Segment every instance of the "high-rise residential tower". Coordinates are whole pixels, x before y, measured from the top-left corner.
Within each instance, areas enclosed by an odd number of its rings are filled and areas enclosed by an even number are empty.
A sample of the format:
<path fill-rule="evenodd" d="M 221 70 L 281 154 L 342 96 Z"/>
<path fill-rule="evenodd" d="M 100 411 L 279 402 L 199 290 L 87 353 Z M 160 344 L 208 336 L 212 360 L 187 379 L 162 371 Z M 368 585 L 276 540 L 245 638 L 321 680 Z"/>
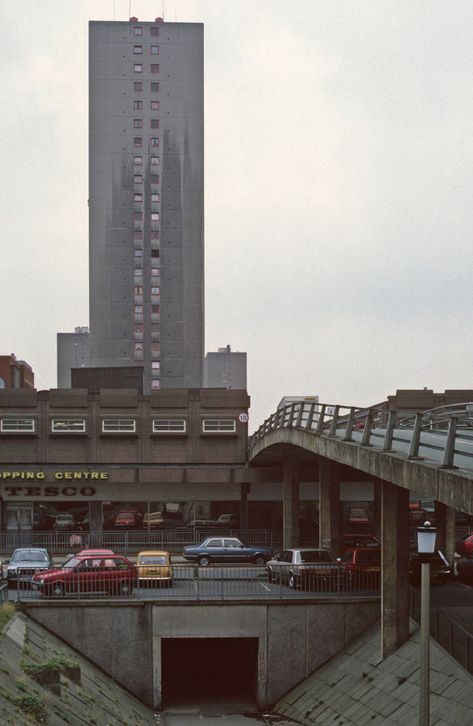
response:
<path fill-rule="evenodd" d="M 91 22 L 89 30 L 89 208 L 90 232 L 90 365 L 97 367 L 140 365 L 144 367 L 144 390 L 163 387 L 201 387 L 204 346 L 203 141 L 203 24 L 191 23 L 140 22 L 133 17 L 129 22 Z"/>

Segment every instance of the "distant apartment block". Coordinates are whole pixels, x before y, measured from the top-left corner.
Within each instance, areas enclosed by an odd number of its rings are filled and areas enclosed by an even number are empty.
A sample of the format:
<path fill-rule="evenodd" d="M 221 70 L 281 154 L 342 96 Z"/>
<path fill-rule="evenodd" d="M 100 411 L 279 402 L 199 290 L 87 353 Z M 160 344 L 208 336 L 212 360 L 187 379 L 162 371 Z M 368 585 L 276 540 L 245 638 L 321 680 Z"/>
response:
<path fill-rule="evenodd" d="M 220 348 L 216 352 L 211 352 L 207 353 L 204 363 L 204 388 L 220 388 L 246 390 L 247 386 L 247 356 L 246 352 L 233 352 L 230 345 Z"/>
<path fill-rule="evenodd" d="M 88 327 L 75 327 L 74 333 L 57 333 L 57 384 L 58 388 L 71 388 L 71 368 L 82 368 L 90 365 L 90 336 Z"/>
<path fill-rule="evenodd" d="M 17 389 L 21 388 L 34 389 L 34 373 L 30 365 L 24 361 L 16 359 L 16 355 L 12 353 L 9 355 L 0 356 L 0 389 Z"/>
<path fill-rule="evenodd" d="M 89 135 L 90 363 L 91 367 L 143 366 L 145 391 L 162 388 L 201 388 L 204 351 L 203 112 L 203 25 L 198 23 L 141 22 L 132 17 L 129 22 L 91 21 L 89 27 Z"/>

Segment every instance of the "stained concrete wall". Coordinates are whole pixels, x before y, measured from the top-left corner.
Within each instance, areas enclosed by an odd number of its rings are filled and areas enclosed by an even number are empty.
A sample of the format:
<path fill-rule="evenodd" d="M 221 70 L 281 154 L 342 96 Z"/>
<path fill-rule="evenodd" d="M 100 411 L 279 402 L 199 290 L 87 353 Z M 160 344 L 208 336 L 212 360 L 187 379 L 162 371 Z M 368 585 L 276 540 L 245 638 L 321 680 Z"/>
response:
<path fill-rule="evenodd" d="M 109 607 L 99 603 L 25 604 L 27 614 L 81 652 L 146 704 L 159 709 L 161 702 L 161 638 L 200 638 L 258 637 L 258 707 L 263 708 L 270 706 L 318 667 L 332 657 L 379 619 L 380 607 L 376 600 L 366 602 L 326 600 L 322 602 L 249 602 L 240 604 L 222 603 L 209 604 L 189 603 L 116 602 Z"/>

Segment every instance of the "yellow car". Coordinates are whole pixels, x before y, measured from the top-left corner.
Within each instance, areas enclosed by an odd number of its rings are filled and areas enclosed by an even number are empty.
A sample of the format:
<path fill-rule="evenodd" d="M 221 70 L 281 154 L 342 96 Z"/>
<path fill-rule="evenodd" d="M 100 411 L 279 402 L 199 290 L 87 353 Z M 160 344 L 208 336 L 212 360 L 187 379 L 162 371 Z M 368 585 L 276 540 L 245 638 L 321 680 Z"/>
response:
<path fill-rule="evenodd" d="M 173 573 L 170 558 L 170 553 L 166 551 L 147 550 L 149 551 L 143 551 L 138 554 L 137 561 L 138 579 L 140 585 L 147 587 L 153 584 L 164 584 L 167 588 L 172 586 Z"/>

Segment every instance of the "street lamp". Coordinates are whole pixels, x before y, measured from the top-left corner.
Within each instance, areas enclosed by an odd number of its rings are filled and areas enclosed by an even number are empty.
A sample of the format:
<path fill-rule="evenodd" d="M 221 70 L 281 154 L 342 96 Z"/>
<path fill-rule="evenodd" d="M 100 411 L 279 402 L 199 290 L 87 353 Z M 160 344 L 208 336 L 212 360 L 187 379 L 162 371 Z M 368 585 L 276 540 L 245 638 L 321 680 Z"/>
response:
<path fill-rule="evenodd" d="M 421 658 L 420 669 L 420 703 L 419 722 L 420 726 L 430 726 L 430 701 L 429 697 L 430 683 L 430 652 L 429 648 L 430 642 L 430 565 L 429 556 L 435 552 L 437 528 L 431 526 L 430 522 L 426 521 L 423 526 L 417 528 L 417 546 L 421 561 L 421 602 L 420 625 Z"/>

